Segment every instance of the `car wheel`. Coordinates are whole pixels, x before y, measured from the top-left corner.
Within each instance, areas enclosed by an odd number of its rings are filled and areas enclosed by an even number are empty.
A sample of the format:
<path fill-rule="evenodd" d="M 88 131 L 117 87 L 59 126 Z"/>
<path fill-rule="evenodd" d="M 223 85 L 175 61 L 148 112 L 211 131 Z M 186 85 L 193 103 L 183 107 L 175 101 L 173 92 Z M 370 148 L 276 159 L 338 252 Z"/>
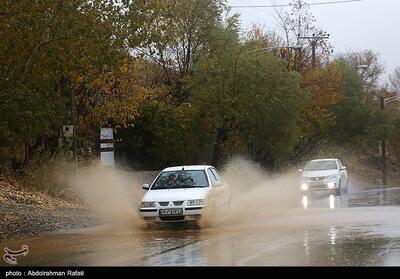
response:
<path fill-rule="evenodd" d="M 217 207 L 215 202 L 213 202 L 211 206 L 210 215 L 210 219 L 212 222 L 215 221 L 217 213 Z"/>
<path fill-rule="evenodd" d="M 339 180 L 339 184 L 337 190 L 336 188 L 336 193 L 334 194 L 339 195 L 341 194 L 341 180 Z"/>
<path fill-rule="evenodd" d="M 207 227 L 211 226 L 215 220 L 216 210 L 216 206 L 214 202 L 211 202 L 209 206 L 206 210 L 205 214 L 201 217 L 200 222 L 199 221 L 200 226 Z"/>
<path fill-rule="evenodd" d="M 346 185 L 344 189 L 344 193 L 348 194 L 346 193 L 348 193 L 348 189 L 349 183 L 348 179 L 346 179 Z"/>

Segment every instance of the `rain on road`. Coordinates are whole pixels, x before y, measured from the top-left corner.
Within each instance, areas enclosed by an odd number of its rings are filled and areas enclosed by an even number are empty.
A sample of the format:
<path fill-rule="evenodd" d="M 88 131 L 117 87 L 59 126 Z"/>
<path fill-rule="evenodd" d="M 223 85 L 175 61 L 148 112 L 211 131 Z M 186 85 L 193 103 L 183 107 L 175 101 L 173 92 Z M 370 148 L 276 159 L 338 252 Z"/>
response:
<path fill-rule="evenodd" d="M 113 266 L 138 265 L 143 266 L 230 265 L 260 265 L 264 266 L 279 265 L 366 265 L 371 266 L 400 265 L 400 188 L 390 188 L 386 190 L 372 190 L 360 192 L 356 189 L 351 189 L 350 193 L 339 196 L 320 194 L 299 198 L 299 207 L 262 218 L 225 226 L 202 228 L 181 224 L 162 225 L 138 230 L 123 229 L 118 230 L 101 227 L 65 233 L 55 233 L 22 240 L 10 241 L 1 243 L 1 249 L 19 247 L 24 244 L 29 246 L 29 255 L 18 258 L 20 266 L 29 265 L 51 266 L 66 265 L 102 265 Z"/>

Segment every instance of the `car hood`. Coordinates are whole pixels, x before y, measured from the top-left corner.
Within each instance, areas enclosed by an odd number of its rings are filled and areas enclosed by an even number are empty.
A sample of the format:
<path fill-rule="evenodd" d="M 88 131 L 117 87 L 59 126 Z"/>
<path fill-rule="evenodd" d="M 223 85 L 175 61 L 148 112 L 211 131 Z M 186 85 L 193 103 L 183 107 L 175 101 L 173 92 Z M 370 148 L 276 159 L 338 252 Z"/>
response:
<path fill-rule="evenodd" d="M 204 188 L 192 188 L 176 189 L 154 190 L 149 190 L 143 198 L 143 201 L 178 201 L 196 199 L 205 199 L 210 189 L 208 186 Z"/>
<path fill-rule="evenodd" d="M 332 175 L 336 175 L 338 174 L 338 170 L 319 170 L 317 171 L 305 171 L 302 173 L 302 177 L 322 177 Z"/>

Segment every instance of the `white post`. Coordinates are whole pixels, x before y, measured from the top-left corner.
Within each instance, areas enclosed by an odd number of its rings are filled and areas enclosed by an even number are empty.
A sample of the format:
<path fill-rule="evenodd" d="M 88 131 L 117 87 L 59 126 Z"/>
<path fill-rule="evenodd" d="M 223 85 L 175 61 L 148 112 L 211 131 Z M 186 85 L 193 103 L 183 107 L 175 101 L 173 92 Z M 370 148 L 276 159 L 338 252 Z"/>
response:
<path fill-rule="evenodd" d="M 101 128 L 100 135 L 100 141 L 101 161 L 101 165 L 114 167 L 114 148 L 113 129 L 111 128 Z"/>

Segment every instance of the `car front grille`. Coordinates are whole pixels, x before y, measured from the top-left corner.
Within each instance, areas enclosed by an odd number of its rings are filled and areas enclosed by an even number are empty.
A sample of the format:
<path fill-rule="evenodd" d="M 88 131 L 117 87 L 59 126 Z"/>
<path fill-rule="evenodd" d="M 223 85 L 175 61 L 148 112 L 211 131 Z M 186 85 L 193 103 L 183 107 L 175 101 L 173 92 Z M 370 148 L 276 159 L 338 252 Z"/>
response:
<path fill-rule="evenodd" d="M 314 189 L 327 188 L 327 185 L 323 184 L 311 184 L 310 186 L 309 184 L 309 189 Z"/>
<path fill-rule="evenodd" d="M 184 201 L 175 201 L 172 203 L 176 206 L 179 206 L 183 204 Z"/>
<path fill-rule="evenodd" d="M 169 202 L 159 202 L 160 206 L 168 206 L 169 204 Z"/>
<path fill-rule="evenodd" d="M 321 181 L 325 179 L 325 177 L 311 177 L 310 180 L 313 181 Z"/>
<path fill-rule="evenodd" d="M 161 221 L 180 221 L 184 220 L 185 216 L 165 216 L 161 217 L 161 216 L 159 217 Z"/>

